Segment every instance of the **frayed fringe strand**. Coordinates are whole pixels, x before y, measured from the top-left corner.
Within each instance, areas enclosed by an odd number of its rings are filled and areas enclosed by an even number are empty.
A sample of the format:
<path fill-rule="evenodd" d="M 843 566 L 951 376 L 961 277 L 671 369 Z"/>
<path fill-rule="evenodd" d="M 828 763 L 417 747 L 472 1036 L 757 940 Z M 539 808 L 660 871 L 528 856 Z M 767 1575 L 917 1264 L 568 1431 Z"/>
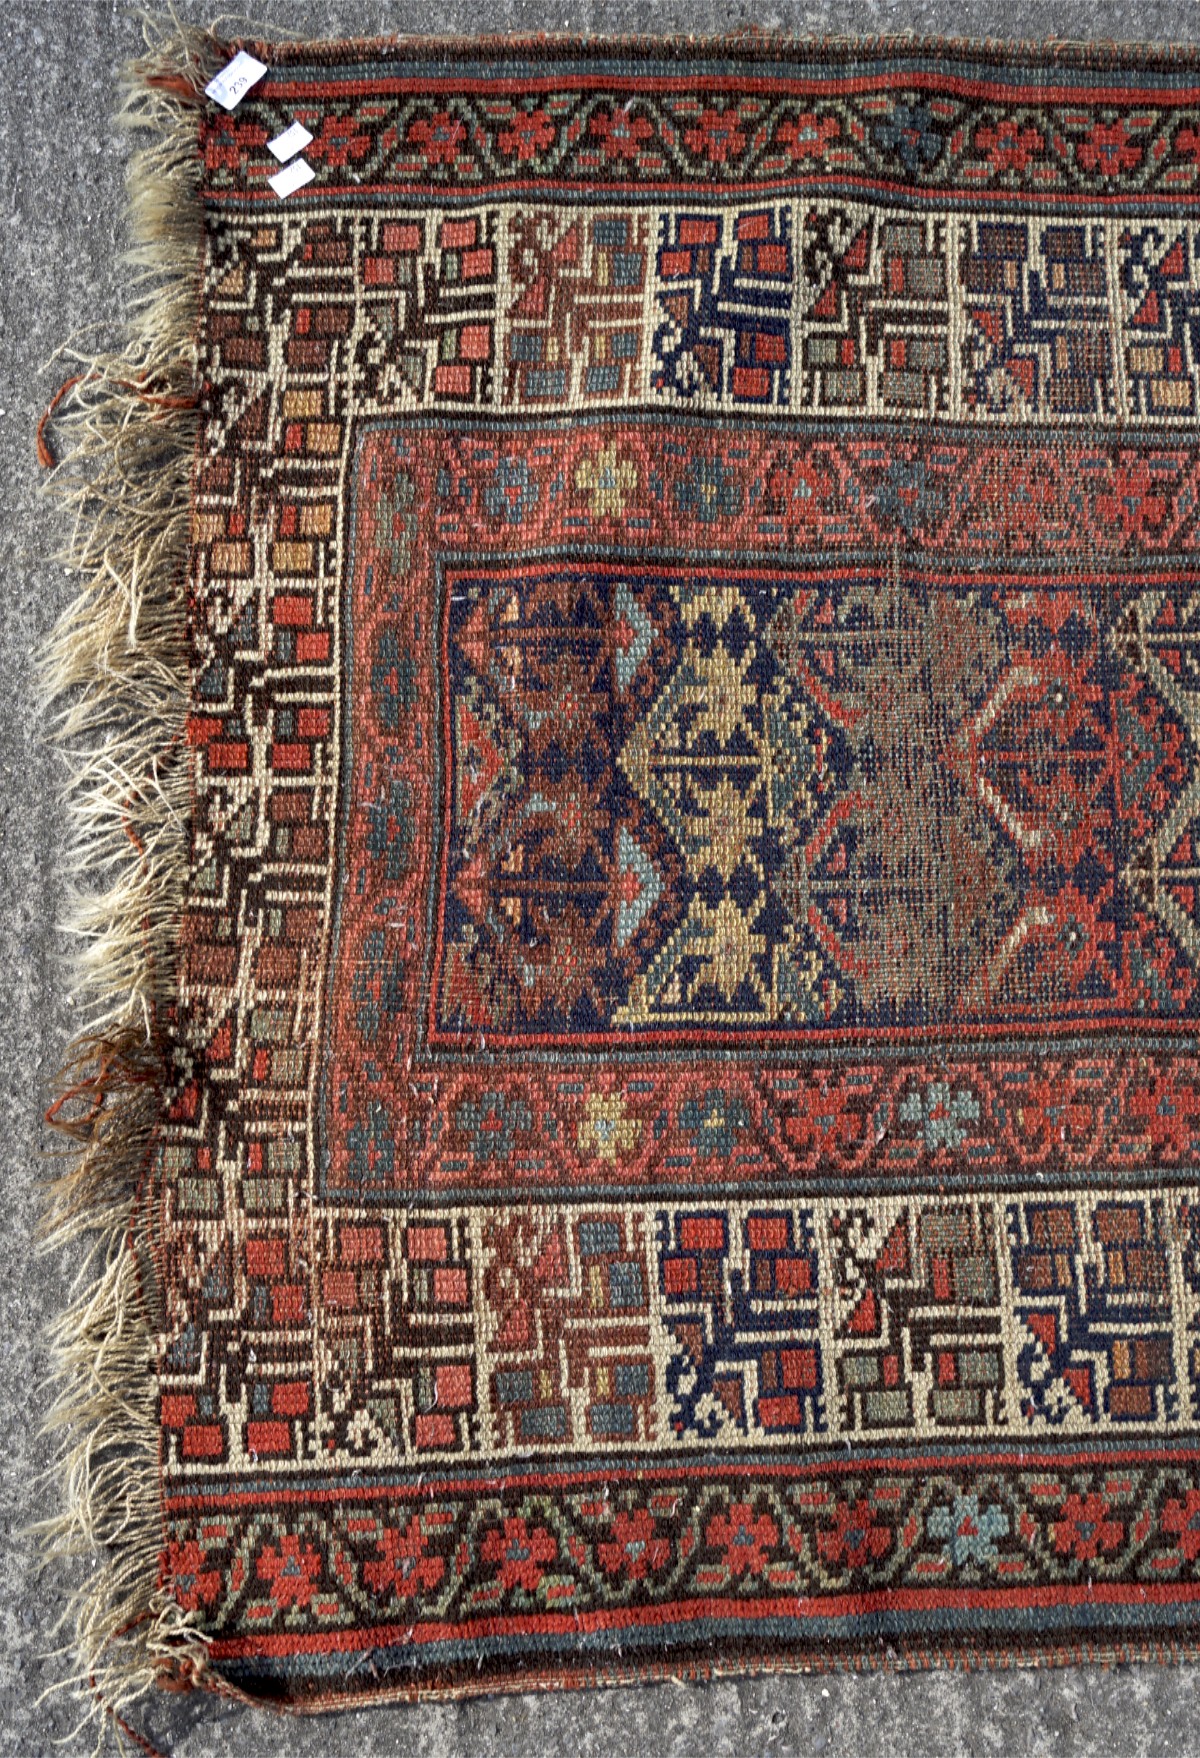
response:
<path fill-rule="evenodd" d="M 99 1556 L 63 1618 L 83 1724 L 95 1722 L 98 1748 L 108 1725 L 123 1728 L 122 1712 L 158 1683 L 185 1688 L 205 1675 L 207 1645 L 188 1614 L 159 1587 L 160 1520 L 154 1378 L 156 1321 L 147 1277 L 156 1244 L 139 1198 L 164 1100 L 167 1063 L 160 1022 L 175 970 L 181 890 L 186 866 L 186 584 L 190 479 L 196 436 L 196 320 L 202 247 L 196 117 L 203 85 L 225 58 L 218 42 L 203 33 L 146 22 L 146 56 L 129 70 L 120 121 L 150 138 L 132 160 L 128 183 L 136 239 L 132 309 L 122 350 L 88 357 L 64 349 L 72 375 L 39 430 L 39 457 L 54 466 L 53 437 L 62 439 L 65 459 L 48 480 L 73 521 L 63 560 L 81 579 L 80 591 L 49 639 L 42 664 L 53 735 L 67 762 L 66 805 L 72 824 L 69 914 L 71 993 L 84 1029 L 68 1056 L 48 1118 L 67 1164 L 51 1188 L 45 1231 L 48 1245 L 89 1239 L 73 1302 L 51 1333 L 58 1393 L 48 1426 L 59 1435 L 63 1510 L 40 1529 L 48 1557 Z"/>

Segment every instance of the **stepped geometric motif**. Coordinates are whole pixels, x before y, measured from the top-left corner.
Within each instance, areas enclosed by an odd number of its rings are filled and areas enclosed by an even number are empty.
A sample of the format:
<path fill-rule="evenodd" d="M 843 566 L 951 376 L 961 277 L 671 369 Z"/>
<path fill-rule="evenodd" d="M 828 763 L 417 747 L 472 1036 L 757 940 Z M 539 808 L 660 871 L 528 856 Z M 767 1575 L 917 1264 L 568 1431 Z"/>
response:
<path fill-rule="evenodd" d="M 448 644 L 456 704 L 446 806 L 448 863 L 434 1033 L 448 1045 L 465 1024 L 530 1036 L 709 1029 L 817 1034 L 851 1022 L 890 1029 L 1033 1018 L 1051 1002 L 1064 1019 L 1120 1013 L 1176 1015 L 1195 1006 L 1193 715 L 1188 600 L 1169 589 L 1133 600 L 1106 635 L 1097 597 L 1074 589 L 1025 596 L 1002 587 L 848 575 L 830 586 L 808 576 L 716 570 L 691 578 L 645 570 L 476 578 L 451 595 Z M 521 699 L 488 680 L 520 675 Z M 719 469 L 701 485 L 720 496 Z"/>
<path fill-rule="evenodd" d="M 645 1268 L 645 1222 L 618 1210 L 555 1217 L 543 1211 L 522 1211 L 485 1222 L 482 1232 L 483 1287 L 489 1310 L 486 1342 L 491 1442 L 503 1450 L 648 1439 L 653 1426 L 657 1366 L 650 1353 L 649 1298 Z"/>
<path fill-rule="evenodd" d="M 1084 1217 L 1073 1205 L 1049 1201 L 1012 1205 L 1008 1219 L 1016 1311 L 1021 1325 L 1016 1365 L 1024 1413 L 1067 1428 L 1094 1425 L 1100 1410 L 1115 1423 L 1169 1418 L 1177 1407 L 1178 1391 L 1172 1336 L 1169 1256 L 1164 1231 L 1172 1226 L 1159 1201 L 1103 1202 Z"/>
<path fill-rule="evenodd" d="M 947 222 L 939 217 L 881 218 L 869 209 L 821 204 L 805 213 L 802 245 L 804 406 L 816 409 L 861 409 L 931 415 L 946 408 L 949 388 L 949 291 L 947 269 Z"/>
<path fill-rule="evenodd" d="M 809 1447 L 851 1438 L 1182 1432 L 1200 1416 L 1200 1212 L 1191 1186 L 1165 1196 L 1146 1189 L 1067 1196 L 1026 1189 L 938 1201 L 904 1195 L 770 1199 L 543 1201 L 509 1209 L 468 1203 L 373 1219 L 348 1209 L 325 1221 L 313 1305 L 278 1237 L 258 1227 L 223 1285 L 249 1278 L 255 1341 L 217 1414 L 188 1391 L 183 1361 L 162 1407 L 172 1446 L 199 1468 L 328 1457 L 375 1463 L 533 1454 Z M 322 1391 L 260 1354 L 279 1319 L 312 1324 L 318 1343 Z M 964 1107 L 934 1083 L 922 1095 L 924 1115 L 953 1123 Z M 619 1131 L 620 1113 L 593 1103 L 591 1116 Z"/>
<path fill-rule="evenodd" d="M 847 1426 L 862 1432 L 911 1426 L 923 1432 L 995 1425 L 1003 1416 L 1004 1373 L 1003 1300 L 992 1205 L 964 1203 L 938 1208 L 897 1203 L 840 1211 L 831 1217 L 838 1332 L 846 1344 L 839 1352 L 838 1370 Z"/>
<path fill-rule="evenodd" d="M 1140 689 L 1132 681 L 1118 712 L 1118 731 L 1123 740 L 1120 799 L 1136 833 L 1121 879 L 1150 915 L 1165 927 L 1186 956 L 1193 971 L 1200 965 L 1200 907 L 1198 903 L 1200 808 L 1200 632 L 1196 627 L 1200 601 L 1191 593 L 1182 602 L 1163 592 L 1144 593 L 1129 607 L 1114 633 L 1114 648 L 1125 660 L 1133 679 L 1145 680 Z M 1143 980 L 1149 988 L 1168 980 L 1161 970 L 1145 966 Z M 1164 784 L 1168 778 L 1184 784 L 1173 794 Z"/>
<path fill-rule="evenodd" d="M 363 243 L 364 320 L 352 361 L 361 394 L 386 404 L 416 406 L 427 399 L 432 404 L 468 405 L 491 401 L 495 370 L 495 317 L 500 264 L 496 213 L 487 210 L 446 215 L 440 219 L 419 216 L 374 221 Z"/>
<path fill-rule="evenodd" d="M 626 399 L 635 385 L 642 355 L 642 316 L 648 252 L 648 219 L 644 214 L 619 212 L 581 217 L 567 210 L 537 209 L 512 213 L 508 223 L 507 269 L 512 295 L 508 311 L 502 400 L 535 408 L 542 401 Z"/>
<path fill-rule="evenodd" d="M 783 206 L 738 214 L 679 214 L 664 217 L 657 259 L 659 324 L 654 333 L 655 387 L 704 406 L 726 400 L 735 405 L 787 404 L 791 366 L 790 309 L 794 268 L 791 210 Z"/>
<path fill-rule="evenodd" d="M 1143 416 L 1196 415 L 1200 382 L 1200 289 L 1196 288 L 1199 235 L 1194 225 L 1174 225 L 1161 221 L 1122 230 L 1117 244 L 1125 335 L 1124 362 L 1131 408 Z"/>
<path fill-rule="evenodd" d="M 1045 224 L 1031 228 L 1021 221 L 970 218 L 959 267 L 965 302 L 966 328 L 961 348 L 965 405 L 1012 415 L 1103 415 L 1112 409 L 1112 366 L 1106 233 L 1102 223 Z"/>
<path fill-rule="evenodd" d="M 824 1429 L 817 1267 L 810 1214 L 775 1210 L 734 1217 L 723 1211 L 660 1216 L 659 1273 L 672 1352 L 664 1373 L 672 1431 L 716 1440 L 755 1429 L 773 1435 Z"/>

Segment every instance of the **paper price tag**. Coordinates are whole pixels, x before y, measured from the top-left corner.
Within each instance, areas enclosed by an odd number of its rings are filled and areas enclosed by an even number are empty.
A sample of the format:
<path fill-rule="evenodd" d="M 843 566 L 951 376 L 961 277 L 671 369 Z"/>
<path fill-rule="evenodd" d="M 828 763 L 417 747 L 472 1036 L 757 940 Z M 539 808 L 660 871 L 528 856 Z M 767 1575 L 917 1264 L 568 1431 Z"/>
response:
<path fill-rule="evenodd" d="M 287 129 L 267 143 L 268 149 L 280 163 L 285 163 L 309 145 L 313 138 L 312 134 L 298 121 L 294 121 Z"/>
<path fill-rule="evenodd" d="M 270 186 L 279 198 L 285 198 L 312 181 L 316 174 L 314 168 L 305 160 L 301 158 L 294 160 L 283 169 L 271 176 L 268 180 Z"/>
<path fill-rule="evenodd" d="M 265 65 L 243 50 L 238 52 L 227 66 L 216 75 L 205 88 L 205 94 L 226 110 L 232 111 L 245 95 L 269 71 Z"/>

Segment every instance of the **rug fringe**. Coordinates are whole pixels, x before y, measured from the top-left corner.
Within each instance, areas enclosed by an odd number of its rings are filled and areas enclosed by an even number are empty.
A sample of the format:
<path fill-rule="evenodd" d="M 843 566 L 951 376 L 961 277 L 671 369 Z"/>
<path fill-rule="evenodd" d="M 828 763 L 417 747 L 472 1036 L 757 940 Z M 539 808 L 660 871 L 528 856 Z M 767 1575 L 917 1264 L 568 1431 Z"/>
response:
<path fill-rule="evenodd" d="M 52 435 L 61 438 L 66 456 L 48 481 L 73 521 L 61 560 L 81 581 L 78 597 L 57 623 L 41 658 L 52 736 L 66 759 L 65 805 L 72 825 L 68 914 L 71 1001 L 84 1025 L 68 1053 L 48 1115 L 66 1163 L 50 1187 L 43 1232 L 47 1247 L 89 1239 L 72 1304 L 50 1332 L 57 1396 L 46 1427 L 56 1433 L 63 1510 L 38 1528 L 47 1559 L 92 1555 L 95 1564 L 62 1618 L 82 1725 L 94 1723 L 98 1750 L 108 1726 L 157 1683 L 187 1688 L 206 1673 L 206 1641 L 175 1599 L 160 1589 L 161 1518 L 154 1378 L 156 1335 L 152 1228 L 139 1200 L 168 1079 L 161 1016 L 173 983 L 182 884 L 186 870 L 188 778 L 184 741 L 187 669 L 185 578 L 197 401 L 196 321 L 202 245 L 196 115 L 204 83 L 224 57 L 213 36 L 144 18 L 145 54 L 127 70 L 120 123 L 150 137 L 132 159 L 128 182 L 134 230 L 132 308 L 122 349 L 89 356 L 64 348 L 71 378 L 39 429 L 39 456 L 53 466 Z"/>

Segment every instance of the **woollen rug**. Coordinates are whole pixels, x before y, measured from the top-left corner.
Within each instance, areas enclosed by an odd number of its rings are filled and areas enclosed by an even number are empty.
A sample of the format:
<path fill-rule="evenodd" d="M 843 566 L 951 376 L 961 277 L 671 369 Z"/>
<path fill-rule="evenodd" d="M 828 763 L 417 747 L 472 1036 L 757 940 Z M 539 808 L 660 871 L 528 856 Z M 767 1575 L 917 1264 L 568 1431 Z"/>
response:
<path fill-rule="evenodd" d="M 268 71 L 229 112 L 203 86 L 239 44 L 161 37 L 133 73 L 127 114 L 148 136 L 130 182 L 145 282 L 121 351 L 78 364 L 39 439 L 77 513 L 71 555 L 84 580 L 51 648 L 79 829 L 78 994 L 94 1010 L 51 1112 L 73 1154 L 53 1200 L 58 1235 L 99 1229 L 101 1272 L 58 1329 L 67 1494 L 53 1544 L 107 1546 L 76 1605 L 83 1693 L 117 1714 L 155 1684 L 310 1709 L 394 1698 L 785 1669 L 1000 1665 L 1193 1656 L 1200 1585 L 1200 853 L 1200 64 L 1184 51 L 917 41 L 425 41 L 247 46 Z M 312 181 L 281 198 L 267 141 L 300 120 Z"/>

